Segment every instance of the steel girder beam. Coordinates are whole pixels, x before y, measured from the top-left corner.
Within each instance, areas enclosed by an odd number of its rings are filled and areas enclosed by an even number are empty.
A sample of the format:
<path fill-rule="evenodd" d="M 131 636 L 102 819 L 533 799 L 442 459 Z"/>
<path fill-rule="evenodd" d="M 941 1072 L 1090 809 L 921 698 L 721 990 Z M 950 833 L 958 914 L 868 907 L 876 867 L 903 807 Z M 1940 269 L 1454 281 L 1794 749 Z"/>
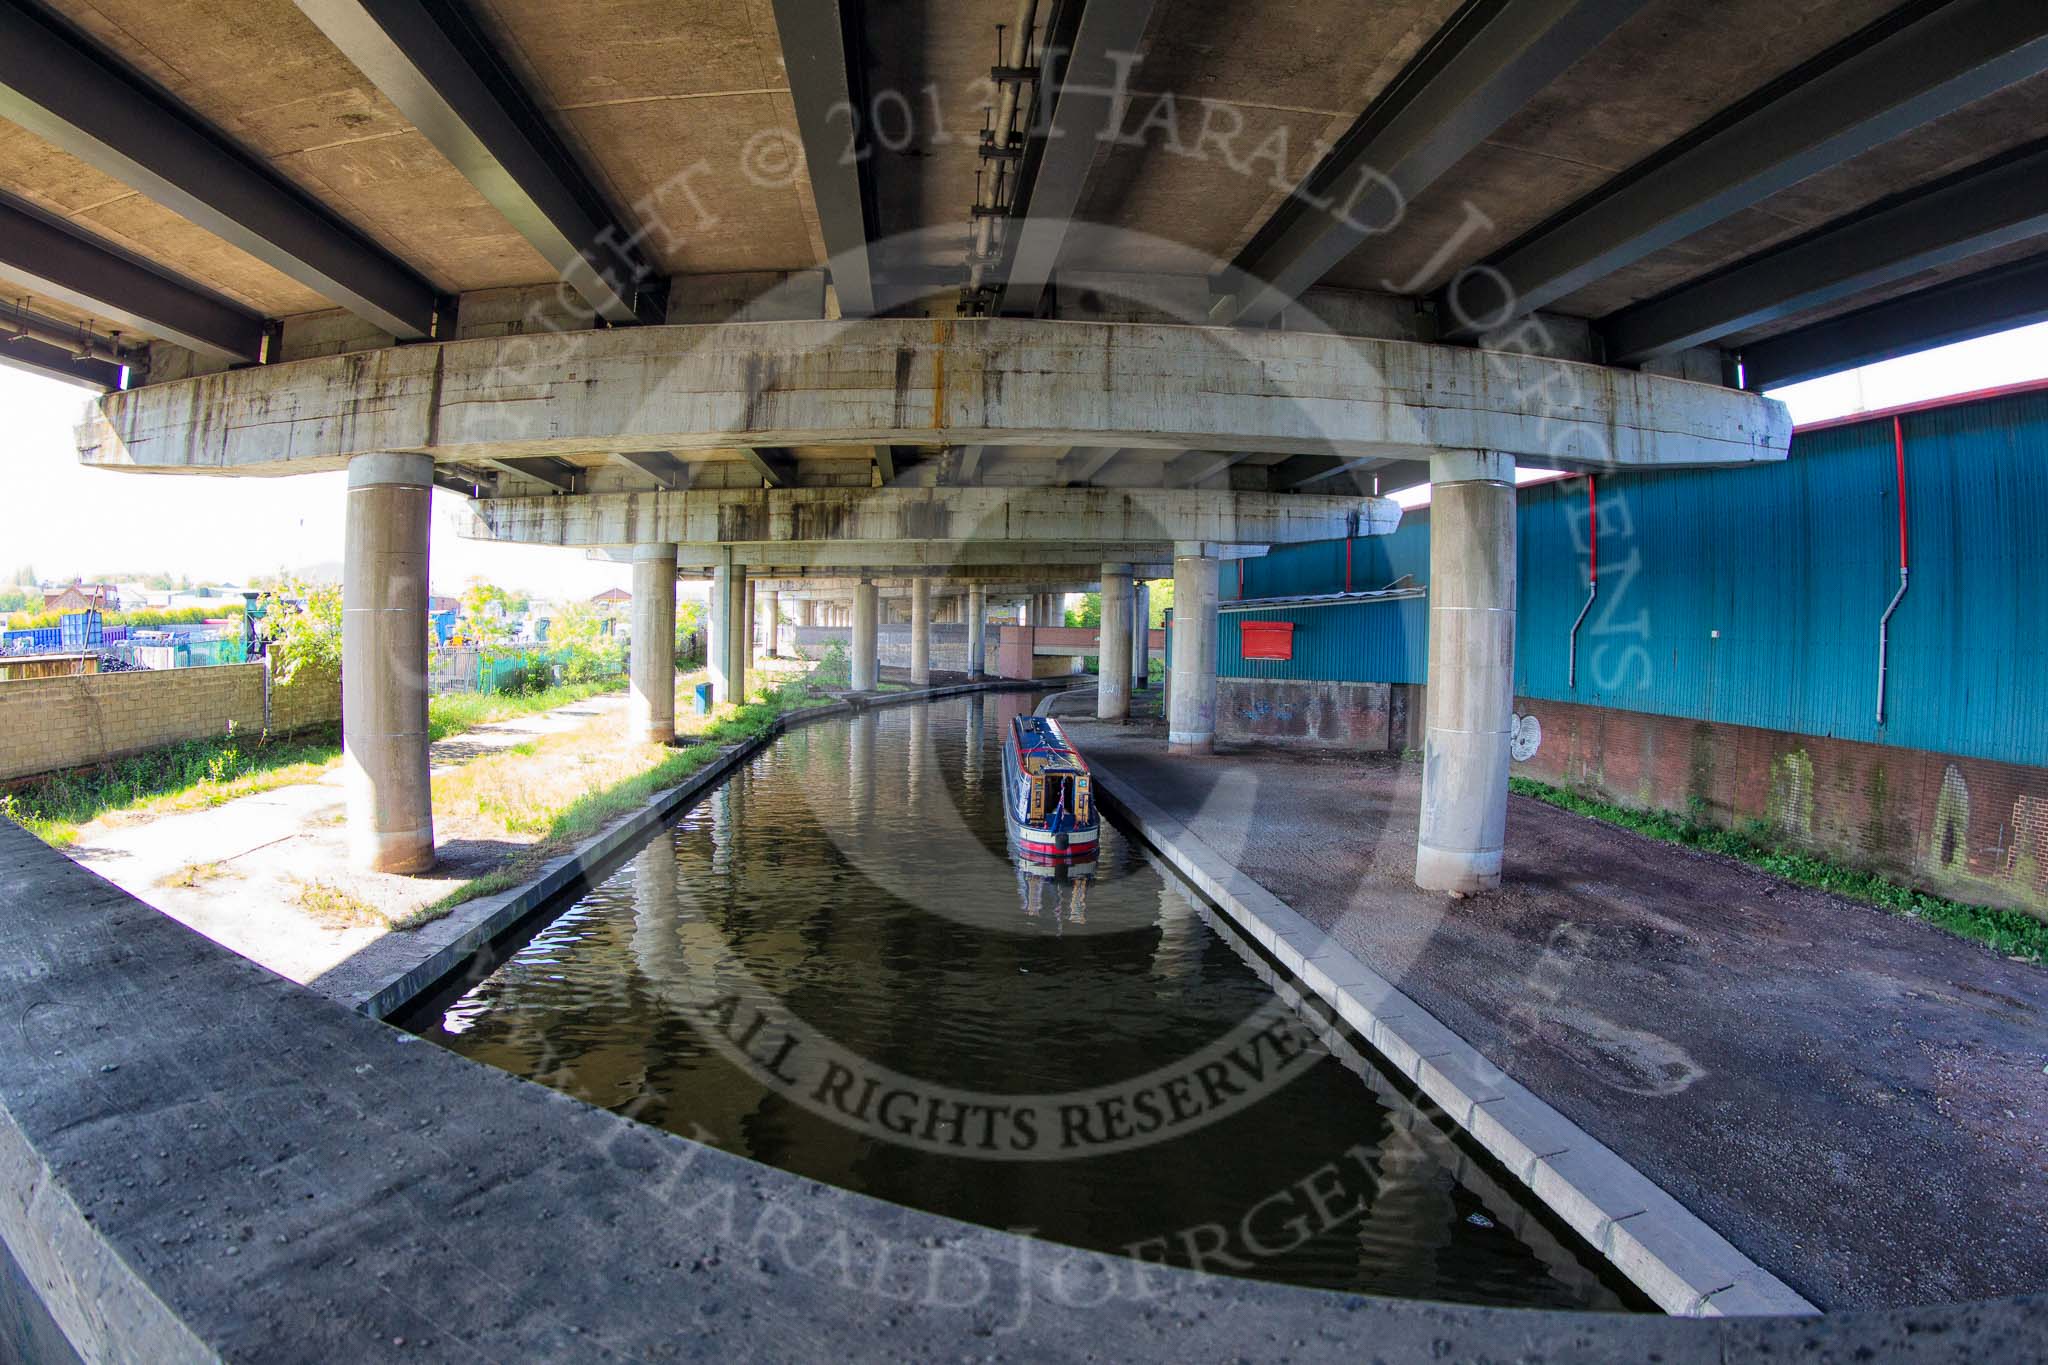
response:
<path fill-rule="evenodd" d="M 436 293 L 426 281 L 144 81 L 23 0 L 0 0 L 0 115 L 213 233 L 394 336 L 419 339 L 432 333 Z"/>
<path fill-rule="evenodd" d="M 33 337 L 19 336 L 11 338 L 0 336 L 0 365 L 105 391 L 118 388 L 123 367 L 110 361 L 95 358 L 81 360 L 70 350 Z"/>
<path fill-rule="evenodd" d="M 58 301 L 108 323 L 176 343 L 194 351 L 235 361 L 255 362 L 261 358 L 264 322 L 260 316 L 155 268 L 52 219 L 14 197 L 0 193 L 0 279 L 20 290 Z"/>
<path fill-rule="evenodd" d="M 1863 291 L 2048 233 L 2048 143 L 1879 205 L 1708 278 L 1612 315 L 1599 323 L 1611 364 L 1639 363 L 1836 303 Z"/>
<path fill-rule="evenodd" d="M 1745 385 L 1757 392 L 1937 347 L 2048 320 L 2048 253 L 1951 281 L 1755 342 L 1741 349 Z"/>
<path fill-rule="evenodd" d="M 1747 99 L 1671 152 L 1661 154 L 1545 224 L 1459 283 L 1439 301 L 1447 338 L 1466 339 L 1527 314 L 1760 202 L 1787 187 L 2048 67 L 2048 6 L 2004 0 L 1954 0 L 1936 9 L 1920 5 L 1873 26 Z"/>
<path fill-rule="evenodd" d="M 1252 326 L 1266 324 L 1370 237 L 1391 227 L 1403 208 L 1555 79 L 1645 5 L 1646 0 L 1480 0 L 1466 6 L 1366 111 L 1248 244 L 1219 285 L 1225 291 L 1211 310 L 1211 322 Z"/>
<path fill-rule="evenodd" d="M 1086 194 L 1095 160 L 1107 137 L 1118 135 L 1128 96 L 1125 88 L 1132 54 L 1138 52 L 1156 0 L 1087 0 L 1064 60 L 1049 50 L 1045 77 L 1056 62 L 1062 69 L 1053 92 L 1041 81 L 1040 104 L 1050 95 L 1050 118 L 1022 179 L 1005 236 L 1003 258 L 997 267 L 1000 294 L 995 311 L 1008 315 L 1035 316 L 1056 268 L 1069 227 Z"/>
<path fill-rule="evenodd" d="M 869 250 L 877 220 L 872 177 L 873 149 L 868 133 L 870 107 L 866 95 L 862 0 L 773 0 L 773 8 L 814 200 L 841 316 L 850 318 L 876 315 L 876 286 Z"/>
<path fill-rule="evenodd" d="M 614 457 L 617 462 L 655 480 L 660 488 L 671 491 L 683 491 L 691 487 L 694 467 L 665 451 L 620 452 Z"/>
<path fill-rule="evenodd" d="M 299 8 L 480 192 L 598 314 L 613 323 L 659 323 L 665 321 L 665 297 L 659 276 L 639 247 L 639 235 L 618 213 L 522 88 L 460 0 L 295 0 Z"/>

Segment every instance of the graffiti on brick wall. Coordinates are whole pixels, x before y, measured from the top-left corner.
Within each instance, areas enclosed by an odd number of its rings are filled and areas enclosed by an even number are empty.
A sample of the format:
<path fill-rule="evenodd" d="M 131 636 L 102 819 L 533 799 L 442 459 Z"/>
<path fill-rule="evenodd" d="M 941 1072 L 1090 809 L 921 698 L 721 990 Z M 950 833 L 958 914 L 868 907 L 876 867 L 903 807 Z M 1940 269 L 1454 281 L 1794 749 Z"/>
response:
<path fill-rule="evenodd" d="M 1511 759 L 1518 762 L 1527 762 L 1538 753 L 1542 740 L 1542 728 L 1539 720 L 1534 714 L 1517 714 L 1511 717 L 1510 748 Z"/>

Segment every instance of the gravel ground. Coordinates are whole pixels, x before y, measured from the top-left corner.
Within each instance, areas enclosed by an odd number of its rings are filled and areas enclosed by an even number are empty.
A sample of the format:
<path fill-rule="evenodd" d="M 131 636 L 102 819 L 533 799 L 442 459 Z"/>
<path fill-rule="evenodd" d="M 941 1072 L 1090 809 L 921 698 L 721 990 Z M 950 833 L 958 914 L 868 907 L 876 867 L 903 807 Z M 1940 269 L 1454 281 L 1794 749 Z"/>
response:
<path fill-rule="evenodd" d="M 1503 889 L 1463 900 L 1421 892 L 1411 884 L 1420 768 L 1395 760 L 1251 750 L 1200 760 L 1169 757 L 1156 727 L 1067 722 L 1092 762 L 1124 778 L 1406 991 L 1516 1077 L 1662 1185 L 1738 1246 L 1825 1309 L 1980 1298 L 2048 1290 L 2048 972 L 1867 906 L 1783 882 L 1730 859 L 1670 846 L 1523 798 L 1511 798 Z"/>

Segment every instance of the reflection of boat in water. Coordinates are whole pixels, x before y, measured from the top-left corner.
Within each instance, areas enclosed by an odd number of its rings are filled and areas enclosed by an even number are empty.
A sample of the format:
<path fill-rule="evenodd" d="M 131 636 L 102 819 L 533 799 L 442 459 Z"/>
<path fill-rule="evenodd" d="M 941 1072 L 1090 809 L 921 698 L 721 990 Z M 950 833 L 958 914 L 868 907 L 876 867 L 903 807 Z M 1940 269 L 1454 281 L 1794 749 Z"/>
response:
<path fill-rule="evenodd" d="M 1065 863 L 1095 859 L 1099 828 L 1088 765 L 1071 745 L 1056 721 L 1035 715 L 1016 716 L 1003 751 L 1005 808 L 1009 833 L 1026 859 Z"/>

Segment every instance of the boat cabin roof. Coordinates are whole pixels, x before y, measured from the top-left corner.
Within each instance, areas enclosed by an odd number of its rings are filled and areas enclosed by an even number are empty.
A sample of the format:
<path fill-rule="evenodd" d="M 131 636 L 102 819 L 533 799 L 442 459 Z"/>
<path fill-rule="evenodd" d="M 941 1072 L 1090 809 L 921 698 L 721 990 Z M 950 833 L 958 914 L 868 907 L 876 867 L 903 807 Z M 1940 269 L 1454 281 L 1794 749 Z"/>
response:
<path fill-rule="evenodd" d="M 1048 773 L 1086 774 L 1087 764 L 1073 748 L 1056 722 L 1042 716 L 1017 716 L 1013 722 L 1013 737 L 1019 761 L 1025 771 L 1033 774 Z"/>

